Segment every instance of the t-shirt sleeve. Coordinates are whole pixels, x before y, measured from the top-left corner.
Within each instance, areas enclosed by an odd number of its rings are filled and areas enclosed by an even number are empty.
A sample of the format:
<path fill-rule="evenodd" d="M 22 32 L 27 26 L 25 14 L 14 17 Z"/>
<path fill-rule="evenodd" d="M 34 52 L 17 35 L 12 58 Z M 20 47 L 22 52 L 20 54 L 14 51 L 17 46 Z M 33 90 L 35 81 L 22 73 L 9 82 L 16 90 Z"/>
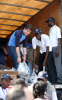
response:
<path fill-rule="evenodd" d="M 32 40 L 32 45 L 33 49 L 36 49 L 36 45 L 37 47 L 35 36 Z"/>
<path fill-rule="evenodd" d="M 56 30 L 57 34 L 57 38 L 61 38 L 61 32 L 60 28 L 57 28 L 57 32 Z"/>
<path fill-rule="evenodd" d="M 16 47 L 19 47 L 20 43 L 20 38 L 22 37 L 22 33 L 21 35 L 20 32 L 17 30 L 15 33 L 15 41 Z"/>

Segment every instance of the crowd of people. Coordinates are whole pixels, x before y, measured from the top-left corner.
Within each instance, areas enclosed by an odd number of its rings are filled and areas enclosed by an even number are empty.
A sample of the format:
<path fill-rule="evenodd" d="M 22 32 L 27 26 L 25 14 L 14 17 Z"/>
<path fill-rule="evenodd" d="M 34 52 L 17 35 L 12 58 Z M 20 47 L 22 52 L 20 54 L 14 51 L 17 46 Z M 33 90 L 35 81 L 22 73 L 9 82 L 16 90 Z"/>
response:
<path fill-rule="evenodd" d="M 17 82 L 9 90 L 8 88 L 10 84 L 10 80 L 12 80 L 12 79 L 9 74 L 3 74 L 1 77 L 2 86 L 0 88 L 0 93 L 1 91 L 0 97 L 1 99 L 6 100 L 29 100 L 61 100 L 60 96 L 58 99 L 57 99 L 58 93 L 58 91 L 56 94 L 56 91 L 54 87 L 54 84 L 61 84 L 62 82 L 62 75 L 61 70 L 62 72 L 61 59 L 61 31 L 59 27 L 55 25 L 55 19 L 52 17 L 51 17 L 46 21 L 49 27 L 50 27 L 49 36 L 45 34 L 42 34 L 42 32 L 40 28 L 36 28 L 34 34 L 35 32 L 35 36 L 31 39 L 29 36 L 30 34 L 33 30 L 33 26 L 30 24 L 25 24 L 25 25 L 22 29 L 18 30 L 15 31 L 10 38 L 8 44 L 8 52 L 6 52 L 4 46 L 2 49 L 4 52 L 4 57 L 5 55 L 5 54 L 10 56 L 9 57 L 12 59 L 14 66 L 15 70 L 17 70 L 20 62 L 26 62 L 30 70 L 30 76 L 31 76 L 36 65 L 35 60 L 36 62 L 36 57 L 37 53 L 36 48 L 38 45 L 40 48 L 39 58 L 38 71 L 37 82 L 32 85 L 32 92 L 31 92 L 23 79 L 21 80 L 22 79 L 17 80 Z M 21 59 L 20 48 L 20 46 L 19 48 L 21 41 L 23 45 L 23 59 Z M 46 69 L 46 72 L 42 70 L 44 65 Z"/>
<path fill-rule="evenodd" d="M 17 79 L 16 80 L 12 86 L 10 88 L 10 82 L 12 79 L 10 75 L 6 73 L 1 76 L 1 84 L 2 82 L 0 89 L 0 99 L 3 100 L 58 100 L 57 97 L 56 91 L 53 84 L 52 86 L 51 84 L 48 80 L 48 76 L 47 72 L 43 71 L 42 71 L 38 73 L 37 82 L 36 82 L 30 86 L 29 86 L 25 83 L 25 80 L 21 78 Z M 29 87 L 30 87 L 32 88 L 30 89 Z"/>

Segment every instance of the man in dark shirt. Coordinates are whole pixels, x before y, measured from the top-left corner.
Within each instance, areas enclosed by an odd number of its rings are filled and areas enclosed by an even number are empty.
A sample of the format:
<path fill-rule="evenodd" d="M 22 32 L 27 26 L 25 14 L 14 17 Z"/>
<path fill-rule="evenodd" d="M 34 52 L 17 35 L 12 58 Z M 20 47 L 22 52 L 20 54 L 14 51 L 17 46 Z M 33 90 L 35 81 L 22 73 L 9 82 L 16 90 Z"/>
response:
<path fill-rule="evenodd" d="M 33 29 L 32 25 L 30 24 L 29 24 L 25 25 L 25 27 L 23 29 L 15 31 L 12 35 L 9 41 L 8 46 L 8 53 L 12 60 L 14 64 L 14 67 L 17 71 L 18 65 L 21 61 L 20 53 L 19 46 L 21 41 L 23 41 L 23 48 L 24 56 L 23 61 L 26 61 L 26 49 L 27 37 L 31 32 Z"/>

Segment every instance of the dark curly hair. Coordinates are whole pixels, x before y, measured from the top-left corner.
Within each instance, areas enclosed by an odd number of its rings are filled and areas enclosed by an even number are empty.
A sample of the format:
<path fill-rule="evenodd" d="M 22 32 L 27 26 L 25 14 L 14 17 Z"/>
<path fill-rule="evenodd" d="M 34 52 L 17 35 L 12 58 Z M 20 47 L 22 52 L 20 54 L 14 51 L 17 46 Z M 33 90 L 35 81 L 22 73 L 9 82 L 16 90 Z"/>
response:
<path fill-rule="evenodd" d="M 44 82 L 39 81 L 40 82 L 35 83 L 33 87 L 33 92 L 34 98 L 40 97 L 42 94 L 43 96 L 47 86 Z"/>

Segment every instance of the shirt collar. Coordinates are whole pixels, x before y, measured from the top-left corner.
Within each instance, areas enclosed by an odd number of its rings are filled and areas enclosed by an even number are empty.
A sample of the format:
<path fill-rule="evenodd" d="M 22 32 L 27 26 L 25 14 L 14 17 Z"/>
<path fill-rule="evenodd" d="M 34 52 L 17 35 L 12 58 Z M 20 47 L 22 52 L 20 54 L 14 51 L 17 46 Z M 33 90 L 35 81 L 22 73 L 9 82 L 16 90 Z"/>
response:
<path fill-rule="evenodd" d="M 56 25 L 55 25 L 50 28 L 50 29 L 54 28 Z"/>

